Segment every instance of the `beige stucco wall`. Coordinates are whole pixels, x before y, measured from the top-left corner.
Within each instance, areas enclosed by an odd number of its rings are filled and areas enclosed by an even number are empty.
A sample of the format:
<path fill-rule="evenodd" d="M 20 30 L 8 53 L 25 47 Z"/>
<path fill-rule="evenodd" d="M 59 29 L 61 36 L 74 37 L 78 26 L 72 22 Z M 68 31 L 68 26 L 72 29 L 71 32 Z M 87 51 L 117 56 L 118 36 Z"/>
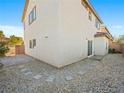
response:
<path fill-rule="evenodd" d="M 60 42 L 61 60 L 61 66 L 62 66 L 75 62 L 79 60 L 87 57 L 88 45 L 87 47 L 88 40 L 92 40 L 93 42 L 93 54 L 94 52 L 94 35 L 96 34 L 97 30 L 95 27 L 95 18 L 94 16 L 91 22 L 88 18 L 88 12 L 81 3 L 81 1 L 79 0 L 60 0 L 59 5 L 59 19 L 60 37 Z"/>
<path fill-rule="evenodd" d="M 25 23 L 24 22 L 25 28 L 25 46 L 26 54 L 27 54 L 36 58 L 44 61 L 48 63 L 57 67 L 61 67 L 72 63 L 87 57 L 88 46 L 87 45 L 88 40 L 92 40 L 93 42 L 93 56 L 95 52 L 95 44 L 94 46 L 95 41 L 94 36 L 99 30 L 96 29 L 95 24 L 95 18 L 94 16 L 91 22 L 88 18 L 88 12 L 81 3 L 81 0 L 50 0 L 52 1 L 46 0 L 30 0 L 29 6 L 27 12 Z M 28 23 L 28 15 L 33 8 L 35 5 L 37 9 L 37 18 L 30 26 Z M 31 39 L 35 39 L 37 40 L 37 44 L 35 48 L 34 49 L 30 49 L 29 46 L 29 40 L 33 40 Z M 49 38 L 44 38 L 47 36 Z"/>
<path fill-rule="evenodd" d="M 30 0 L 28 10 L 27 8 L 27 13 L 25 23 L 25 46 L 26 54 L 27 54 L 36 58 L 44 61 L 52 65 L 57 66 L 58 66 L 58 58 L 59 60 L 58 53 L 58 17 L 57 19 L 58 11 L 58 0 L 50 0 L 52 1 L 46 0 Z M 37 17 L 35 21 L 30 25 L 28 23 L 28 16 L 31 11 L 35 5 L 36 7 L 36 12 L 37 10 L 36 17 Z M 33 40 L 31 39 L 36 39 L 36 43 L 37 43 L 36 47 L 34 49 L 30 49 L 29 46 L 29 40 Z M 46 38 L 47 37 L 49 38 Z"/>
<path fill-rule="evenodd" d="M 96 37 L 95 40 L 95 55 L 106 55 L 108 52 L 109 45 L 108 38 L 104 37 Z"/>

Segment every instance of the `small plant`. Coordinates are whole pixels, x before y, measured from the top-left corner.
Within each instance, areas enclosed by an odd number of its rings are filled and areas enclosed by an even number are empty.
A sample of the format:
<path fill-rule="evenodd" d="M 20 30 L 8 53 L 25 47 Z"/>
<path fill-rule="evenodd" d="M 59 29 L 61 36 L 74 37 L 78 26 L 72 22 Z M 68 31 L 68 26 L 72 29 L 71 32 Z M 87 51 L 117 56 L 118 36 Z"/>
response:
<path fill-rule="evenodd" d="M 109 49 L 109 53 L 113 54 L 117 53 L 121 53 L 115 49 Z"/>
<path fill-rule="evenodd" d="M 7 47 L 5 42 L 0 42 L 0 57 L 6 56 L 5 55 L 9 50 L 9 48 Z"/>

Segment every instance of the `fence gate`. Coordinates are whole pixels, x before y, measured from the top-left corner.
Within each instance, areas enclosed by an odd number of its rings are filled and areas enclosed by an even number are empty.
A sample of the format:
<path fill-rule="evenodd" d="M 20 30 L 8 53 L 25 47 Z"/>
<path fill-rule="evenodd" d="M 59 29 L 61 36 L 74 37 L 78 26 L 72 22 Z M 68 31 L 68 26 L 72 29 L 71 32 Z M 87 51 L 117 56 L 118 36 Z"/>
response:
<path fill-rule="evenodd" d="M 25 49 L 23 45 L 16 45 L 15 47 L 15 51 L 16 55 L 25 54 Z"/>

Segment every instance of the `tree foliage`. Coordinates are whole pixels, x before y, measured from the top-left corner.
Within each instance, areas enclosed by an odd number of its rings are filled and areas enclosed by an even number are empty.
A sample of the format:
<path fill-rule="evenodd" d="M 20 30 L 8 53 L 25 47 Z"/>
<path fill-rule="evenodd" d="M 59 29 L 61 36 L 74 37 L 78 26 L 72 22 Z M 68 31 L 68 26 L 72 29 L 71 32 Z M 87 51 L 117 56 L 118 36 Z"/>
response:
<path fill-rule="evenodd" d="M 18 37 L 14 35 L 13 35 L 11 36 L 10 37 L 10 44 L 15 45 L 23 45 L 23 39 L 20 37 Z"/>
<path fill-rule="evenodd" d="M 120 36 L 119 38 L 115 38 L 115 40 L 114 41 L 119 44 L 121 44 L 124 39 L 124 35 Z"/>
<path fill-rule="evenodd" d="M 0 42 L 0 56 L 5 56 L 5 55 L 9 50 L 9 49 L 6 44 L 5 42 Z"/>
<path fill-rule="evenodd" d="M 3 32 L 3 31 L 0 30 L 0 56 L 5 56 L 5 55 L 9 50 L 8 46 L 11 45 L 15 45 L 13 46 L 18 45 L 23 45 L 23 43 L 24 43 L 22 38 L 20 37 L 18 37 L 14 35 L 10 36 L 10 38 L 8 38 L 8 41 Z"/>
<path fill-rule="evenodd" d="M 0 41 L 1 43 L 4 37 L 4 35 L 3 31 L 0 31 Z"/>

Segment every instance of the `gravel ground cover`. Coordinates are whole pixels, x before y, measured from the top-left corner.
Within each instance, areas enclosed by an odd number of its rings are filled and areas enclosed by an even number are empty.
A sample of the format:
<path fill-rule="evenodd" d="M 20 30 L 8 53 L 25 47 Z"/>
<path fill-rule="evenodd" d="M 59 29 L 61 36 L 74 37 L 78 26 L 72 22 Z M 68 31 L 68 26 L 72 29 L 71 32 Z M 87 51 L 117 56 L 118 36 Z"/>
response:
<path fill-rule="evenodd" d="M 123 55 L 117 54 L 110 54 L 106 56 L 100 61 L 91 59 L 86 59 L 71 65 L 58 69 L 53 67 L 49 65 L 39 61 L 31 58 L 31 56 L 28 60 L 30 61 L 28 63 L 26 59 L 26 63 L 6 67 L 1 71 L 0 72 L 0 93 L 124 93 L 124 57 L 121 56 Z M 16 61 L 18 59 L 17 57 Z"/>

